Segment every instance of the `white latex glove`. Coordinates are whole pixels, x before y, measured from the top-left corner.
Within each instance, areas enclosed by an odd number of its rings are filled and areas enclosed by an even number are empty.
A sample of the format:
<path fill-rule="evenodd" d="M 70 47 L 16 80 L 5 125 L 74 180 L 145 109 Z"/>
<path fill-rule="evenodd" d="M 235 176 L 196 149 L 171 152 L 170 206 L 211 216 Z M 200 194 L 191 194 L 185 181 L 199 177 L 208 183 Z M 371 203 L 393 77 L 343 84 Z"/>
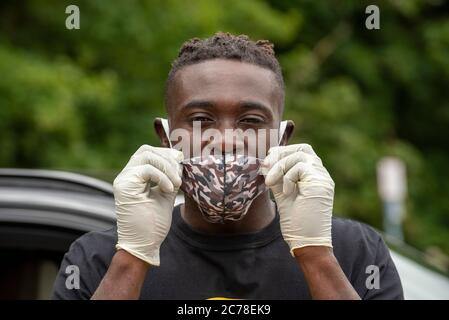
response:
<path fill-rule="evenodd" d="M 288 244 L 293 256 L 293 249 L 308 246 L 323 246 L 332 247 L 331 229 L 334 192 L 334 182 L 323 165 L 321 160 L 315 153 L 309 144 L 297 144 L 295 145 L 274 147 L 269 150 L 268 155 L 264 161 L 264 166 L 268 171 L 265 182 L 272 190 L 280 215 L 280 224 L 283 237 Z"/>
<path fill-rule="evenodd" d="M 183 153 L 174 149 L 153 147 L 146 145 L 142 145 L 131 158 L 126 166 L 116 178 L 113 184 L 117 220 L 118 242 L 115 248 L 122 249 L 144 261 L 154 266 L 160 266 L 159 248 L 170 228 L 172 219 L 172 212 L 176 195 L 181 183 L 181 166 L 179 162 L 183 160 Z"/>

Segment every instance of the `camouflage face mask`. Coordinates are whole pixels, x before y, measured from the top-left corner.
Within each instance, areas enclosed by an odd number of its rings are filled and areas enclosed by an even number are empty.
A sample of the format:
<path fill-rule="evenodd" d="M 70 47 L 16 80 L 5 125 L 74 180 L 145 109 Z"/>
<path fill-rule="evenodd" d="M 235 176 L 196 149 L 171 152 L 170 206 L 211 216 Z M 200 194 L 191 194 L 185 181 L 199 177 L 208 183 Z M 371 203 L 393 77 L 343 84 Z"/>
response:
<path fill-rule="evenodd" d="M 193 158 L 183 161 L 183 181 L 181 189 L 185 194 L 193 199 L 197 204 L 204 218 L 208 221 L 214 223 L 222 223 L 226 220 L 231 220 L 236 221 L 242 219 L 246 214 L 254 199 L 262 193 L 267 190 L 264 180 L 264 176 L 259 173 L 259 168 L 263 160 L 247 156 L 224 155 L 220 156 L 209 156 L 205 158 Z"/>
<path fill-rule="evenodd" d="M 265 178 L 259 170 L 263 161 L 262 159 L 240 155 L 239 156 L 227 155 L 222 156 L 210 156 L 206 158 L 202 158 L 198 157 L 189 159 L 183 161 L 183 181 L 181 188 L 187 196 L 191 197 L 197 204 L 204 218 L 208 221 L 215 223 L 222 223 L 226 220 L 238 221 L 244 217 L 255 198 L 268 189 L 265 184 Z M 172 147 L 168 120 L 161 118 L 161 123 L 166 135 L 170 148 Z M 279 128 L 278 143 L 279 145 L 285 133 L 287 125 L 287 121 L 281 121 Z"/>

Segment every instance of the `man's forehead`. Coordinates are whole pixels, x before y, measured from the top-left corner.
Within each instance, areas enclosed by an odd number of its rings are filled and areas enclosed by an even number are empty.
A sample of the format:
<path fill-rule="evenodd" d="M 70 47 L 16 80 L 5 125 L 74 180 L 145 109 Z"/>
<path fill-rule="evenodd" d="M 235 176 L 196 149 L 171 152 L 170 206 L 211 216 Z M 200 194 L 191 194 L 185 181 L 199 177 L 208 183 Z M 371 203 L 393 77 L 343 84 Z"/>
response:
<path fill-rule="evenodd" d="M 216 59 L 205 61 L 184 67 L 176 73 L 170 95 L 171 103 L 178 106 L 182 105 L 192 99 L 217 99 L 224 98 L 228 100 L 235 100 L 255 98 L 265 100 L 266 103 L 274 107 L 280 103 L 280 96 L 281 91 L 275 77 L 275 75 L 271 70 L 249 63 L 235 60 Z"/>
<path fill-rule="evenodd" d="M 186 66 L 177 73 L 180 80 L 185 79 L 196 79 L 205 83 L 210 83 L 222 80 L 232 80 L 232 82 L 237 83 L 246 81 L 255 82 L 260 85 L 271 86 L 274 84 L 275 78 L 274 73 L 270 70 L 257 65 L 246 62 L 236 61 L 238 60 L 220 59 L 213 59 Z"/>

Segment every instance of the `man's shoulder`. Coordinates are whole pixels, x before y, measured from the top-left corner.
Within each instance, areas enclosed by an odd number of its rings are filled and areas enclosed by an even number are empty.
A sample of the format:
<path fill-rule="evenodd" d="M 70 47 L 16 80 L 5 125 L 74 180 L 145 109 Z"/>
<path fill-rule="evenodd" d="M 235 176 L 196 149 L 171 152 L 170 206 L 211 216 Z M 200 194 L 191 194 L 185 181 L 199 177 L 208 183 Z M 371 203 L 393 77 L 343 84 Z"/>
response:
<path fill-rule="evenodd" d="M 351 219 L 339 217 L 334 217 L 332 223 L 332 232 L 334 251 L 343 255 L 353 254 L 359 256 L 362 252 L 368 256 L 375 256 L 377 252 L 379 245 L 383 245 L 383 240 L 381 234 L 372 227 L 364 223 L 356 221 Z"/>
<path fill-rule="evenodd" d="M 116 226 L 115 226 L 108 229 L 96 231 L 91 231 L 84 234 L 78 238 L 75 242 L 93 242 L 97 241 L 102 242 L 115 242 L 117 239 L 117 230 Z"/>
<path fill-rule="evenodd" d="M 91 258 L 97 255 L 112 255 L 115 251 L 115 246 L 117 242 L 117 231 L 116 227 L 112 227 L 112 228 L 104 230 L 98 231 L 91 231 L 84 234 L 78 238 L 72 243 L 70 247 L 69 252 L 81 253 L 87 258 Z"/>
<path fill-rule="evenodd" d="M 363 299 L 403 299 L 403 292 L 399 276 L 391 257 L 389 250 L 383 239 L 381 234 L 372 227 L 367 224 L 344 218 L 334 218 L 332 226 L 333 246 L 334 254 L 343 270 L 353 286 Z M 372 290 L 368 289 L 366 282 L 368 278 L 372 273 L 372 267 L 377 268 L 382 285 L 380 289 Z"/>
<path fill-rule="evenodd" d="M 52 299 L 89 299 L 95 291 L 104 275 L 105 274 L 114 254 L 117 236 L 116 227 L 101 231 L 93 231 L 85 233 L 74 241 L 71 245 L 69 249 L 65 254 L 61 264 L 59 272 L 56 278 L 53 290 Z M 67 290 L 66 284 L 68 278 L 67 267 L 72 265 L 77 266 L 82 280 L 80 290 Z"/>
<path fill-rule="evenodd" d="M 356 236 L 373 238 L 377 240 L 381 239 L 381 234 L 375 229 L 371 226 L 365 223 L 354 220 L 349 218 L 339 217 L 332 217 L 332 231 L 336 233 L 339 236 L 352 236 L 350 237 Z"/>

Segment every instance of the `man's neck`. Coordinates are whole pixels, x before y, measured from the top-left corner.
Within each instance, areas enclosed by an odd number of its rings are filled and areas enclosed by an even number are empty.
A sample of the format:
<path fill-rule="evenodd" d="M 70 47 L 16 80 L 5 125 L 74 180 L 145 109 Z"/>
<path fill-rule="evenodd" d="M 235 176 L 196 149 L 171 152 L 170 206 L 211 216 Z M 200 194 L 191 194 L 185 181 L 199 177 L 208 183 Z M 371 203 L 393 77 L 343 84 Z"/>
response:
<path fill-rule="evenodd" d="M 185 202 L 181 207 L 181 215 L 184 221 L 195 230 L 205 233 L 216 234 L 236 234 L 256 232 L 267 226 L 275 218 L 275 205 L 270 199 L 269 192 L 265 192 L 255 199 L 245 216 L 240 221 L 226 221 L 223 223 L 211 223 L 205 220 L 202 216 L 202 214 L 193 199 L 185 196 Z"/>

